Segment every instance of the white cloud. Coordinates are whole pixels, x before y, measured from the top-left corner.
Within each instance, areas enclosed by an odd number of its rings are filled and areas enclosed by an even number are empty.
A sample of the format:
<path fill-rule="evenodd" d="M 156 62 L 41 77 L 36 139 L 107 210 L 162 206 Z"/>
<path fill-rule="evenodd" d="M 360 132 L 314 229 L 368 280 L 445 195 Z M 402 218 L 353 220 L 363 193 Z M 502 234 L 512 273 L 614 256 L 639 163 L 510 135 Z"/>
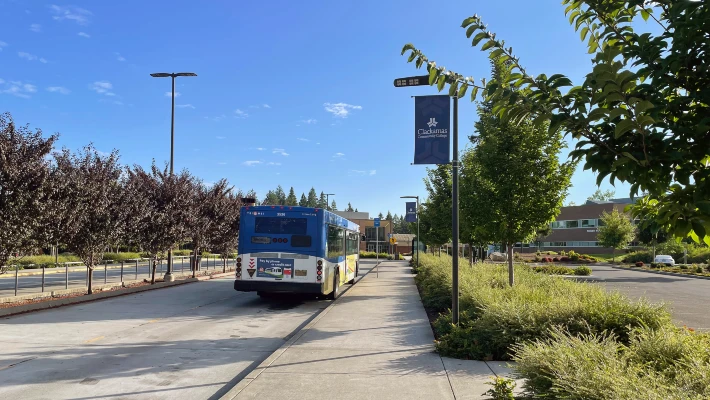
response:
<path fill-rule="evenodd" d="M 90 85 L 89 86 L 90 89 L 95 91 L 100 94 L 103 94 L 107 96 L 115 96 L 115 93 L 111 92 L 112 86 L 111 82 L 105 81 L 97 81 Z"/>
<path fill-rule="evenodd" d="M 249 108 L 257 109 L 262 108 L 270 109 L 271 107 L 270 105 L 266 104 L 262 104 L 260 105 L 250 105 Z"/>
<path fill-rule="evenodd" d="M 18 56 L 29 61 L 34 61 L 38 60 L 42 63 L 46 63 L 49 62 L 45 59 L 29 53 L 25 52 L 18 52 Z"/>
<path fill-rule="evenodd" d="M 370 177 L 371 176 L 376 174 L 376 170 L 370 170 L 369 173 Z"/>
<path fill-rule="evenodd" d="M 165 92 L 165 97 L 170 97 L 172 96 L 172 92 Z M 181 95 L 181 93 L 176 91 L 175 94 L 175 98 L 180 97 Z"/>
<path fill-rule="evenodd" d="M 119 55 L 121 54 L 117 52 L 113 54 L 117 55 L 115 56 L 117 57 L 117 61 L 121 62 L 125 62 L 126 60 L 123 56 Z"/>
<path fill-rule="evenodd" d="M 188 108 L 195 109 L 195 107 L 193 105 L 189 104 L 179 104 L 181 105 L 176 105 L 177 108 Z"/>
<path fill-rule="evenodd" d="M 249 167 L 257 165 L 263 163 L 260 161 L 246 161 L 242 163 L 242 164 Z"/>
<path fill-rule="evenodd" d="M 326 111 L 332 113 L 335 117 L 345 118 L 349 115 L 352 110 L 360 110 L 363 108 L 358 105 L 353 105 L 340 102 L 342 103 L 324 103 L 324 107 Z"/>
<path fill-rule="evenodd" d="M 35 24 L 37 23 L 30 25 L 30 30 L 34 32 L 38 33 L 42 32 L 42 28 L 40 24 Z"/>
<path fill-rule="evenodd" d="M 31 97 L 30 94 L 38 92 L 36 86 L 18 81 L 11 81 L 7 82 L 1 79 L 0 80 L 0 85 L 4 85 L 0 89 L 0 93 L 9 94 L 18 97 L 27 99 Z"/>
<path fill-rule="evenodd" d="M 301 137 L 297 138 L 297 140 L 305 142 L 310 142 L 310 140 L 305 138 L 299 138 Z"/>
<path fill-rule="evenodd" d="M 245 112 L 240 109 L 236 109 L 234 112 L 236 117 L 239 118 L 245 118 L 249 116 L 248 113 Z"/>
<path fill-rule="evenodd" d="M 227 138 L 223 136 L 216 136 L 216 140 L 217 139 L 221 140 Z"/>
<path fill-rule="evenodd" d="M 79 36 L 87 38 L 89 38 L 92 36 L 84 32 L 79 32 L 78 35 Z"/>
<path fill-rule="evenodd" d="M 228 163 L 224 162 L 220 162 L 217 164 L 221 165 L 225 165 Z"/>
<path fill-rule="evenodd" d="M 267 104 L 263 104 L 262 107 L 265 108 L 270 109 L 271 107 L 271 106 Z"/>
<path fill-rule="evenodd" d="M 70 93 L 70 90 L 60 86 L 52 86 L 54 87 L 49 87 L 48 86 L 47 91 L 52 92 L 56 92 L 61 94 L 66 95 Z"/>
<path fill-rule="evenodd" d="M 318 142 L 317 141 L 316 145 L 320 145 L 322 143 Z"/>
<path fill-rule="evenodd" d="M 5 47 L 9 45 L 6 42 L 2 41 L 0 41 L 0 51 L 2 51 L 3 47 Z"/>
<path fill-rule="evenodd" d="M 308 119 L 304 120 L 298 121 L 307 124 L 316 124 L 317 122 L 317 120 L 315 119 Z"/>
<path fill-rule="evenodd" d="M 86 25 L 89 23 L 89 19 L 93 14 L 88 10 L 73 6 L 65 6 L 51 5 L 50 8 L 51 12 L 54 14 L 53 19 L 58 21 L 67 20 L 73 21 L 80 25 Z"/>
<path fill-rule="evenodd" d="M 340 152 L 336 153 L 335 153 L 334 157 L 341 157 L 345 156 L 345 154 Z"/>
<path fill-rule="evenodd" d="M 278 148 L 274 148 L 272 152 L 274 154 L 279 154 L 284 156 L 288 156 L 289 154 L 290 153 L 286 153 L 284 149 Z"/>
<path fill-rule="evenodd" d="M 367 171 L 361 170 L 350 170 L 350 173 L 353 174 L 357 175 L 361 175 L 363 176 L 367 174 Z"/>
<path fill-rule="evenodd" d="M 267 150 L 266 149 L 262 147 L 258 147 L 257 149 L 256 147 L 256 150 L 261 151 Z"/>
<path fill-rule="evenodd" d="M 275 166 L 279 166 L 282 164 L 278 162 L 270 162 L 266 165 Z"/>

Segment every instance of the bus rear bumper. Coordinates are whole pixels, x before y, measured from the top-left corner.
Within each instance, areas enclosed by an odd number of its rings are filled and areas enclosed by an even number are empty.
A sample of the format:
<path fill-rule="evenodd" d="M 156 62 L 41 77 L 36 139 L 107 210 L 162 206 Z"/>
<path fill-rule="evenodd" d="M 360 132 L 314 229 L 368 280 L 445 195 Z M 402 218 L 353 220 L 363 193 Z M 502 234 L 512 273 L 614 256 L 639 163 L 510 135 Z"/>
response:
<path fill-rule="evenodd" d="M 305 293 L 322 294 L 322 283 L 295 283 L 279 281 L 251 281 L 235 280 L 234 285 L 234 289 L 237 291 L 249 292 L 258 291 L 274 293 L 282 292 L 285 293 Z"/>

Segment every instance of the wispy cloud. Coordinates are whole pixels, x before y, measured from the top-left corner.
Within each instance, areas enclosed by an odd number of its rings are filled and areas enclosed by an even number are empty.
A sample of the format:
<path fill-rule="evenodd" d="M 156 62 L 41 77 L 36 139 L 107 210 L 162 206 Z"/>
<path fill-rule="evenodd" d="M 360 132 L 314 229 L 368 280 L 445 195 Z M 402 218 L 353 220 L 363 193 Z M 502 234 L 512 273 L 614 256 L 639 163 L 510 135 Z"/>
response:
<path fill-rule="evenodd" d="M 79 32 L 78 35 L 79 36 L 87 38 L 91 38 L 91 35 L 88 34 L 84 32 Z"/>
<path fill-rule="evenodd" d="M 59 86 L 51 86 L 53 87 L 48 87 L 46 90 L 50 92 L 54 92 L 59 93 L 64 95 L 68 95 L 70 92 L 70 90 L 66 88 Z"/>
<path fill-rule="evenodd" d="M 369 173 L 370 177 L 371 176 L 376 174 L 376 170 L 370 170 Z"/>
<path fill-rule="evenodd" d="M 299 121 L 299 122 L 307 124 L 316 124 L 317 122 L 317 120 L 315 119 L 306 119 Z"/>
<path fill-rule="evenodd" d="M 333 157 L 336 157 L 337 158 L 345 156 L 345 154 L 340 152 L 336 153 L 335 153 Z"/>
<path fill-rule="evenodd" d="M 279 148 L 274 148 L 272 151 L 273 154 L 279 154 L 283 156 L 287 156 L 290 154 L 284 151 L 286 150 Z"/>
<path fill-rule="evenodd" d="M 297 138 L 297 140 L 305 142 L 310 142 L 310 140 L 305 138 L 299 138 L 301 137 Z"/>
<path fill-rule="evenodd" d="M 267 104 L 263 104 L 262 107 L 265 108 L 270 109 L 271 107 L 271 106 Z"/>
<path fill-rule="evenodd" d="M 103 94 L 107 96 L 115 96 L 115 93 L 111 92 L 112 88 L 112 84 L 110 82 L 106 81 L 97 81 L 90 85 L 89 84 L 89 88 L 94 91 L 95 91 L 100 94 Z"/>
<path fill-rule="evenodd" d="M 356 110 L 360 110 L 363 108 L 358 105 L 353 105 L 345 103 L 339 102 L 341 103 L 324 103 L 325 111 L 332 113 L 336 117 L 345 118 L 349 115 L 351 111 Z"/>
<path fill-rule="evenodd" d="M 228 163 L 226 162 L 218 162 L 219 165 L 225 165 Z"/>
<path fill-rule="evenodd" d="M 46 63 L 49 62 L 45 59 L 29 53 L 25 52 L 18 52 L 18 56 L 29 61 L 39 61 L 42 63 Z"/>
<path fill-rule="evenodd" d="M 244 165 L 250 167 L 261 164 L 263 162 L 259 161 L 254 161 L 254 160 L 252 161 L 246 161 L 242 163 Z"/>
<path fill-rule="evenodd" d="M 262 147 L 258 147 L 257 149 L 256 147 L 256 150 L 261 151 L 267 150 L 266 149 Z"/>
<path fill-rule="evenodd" d="M 0 80 L 0 93 L 9 94 L 18 97 L 22 98 L 29 99 L 31 94 L 36 93 L 37 89 L 36 86 L 18 81 L 11 81 L 7 82 L 1 79 Z"/>
<path fill-rule="evenodd" d="M 54 14 L 53 19 L 59 21 L 68 20 L 73 21 L 80 25 L 86 25 L 90 22 L 89 19 L 93 14 L 88 10 L 74 6 L 66 6 L 50 5 L 50 11 Z"/>
<path fill-rule="evenodd" d="M 236 109 L 234 112 L 235 116 L 238 118 L 246 118 L 249 116 L 248 113 L 245 112 L 240 109 Z"/>
<path fill-rule="evenodd" d="M 227 138 L 224 136 L 216 136 L 216 140 L 217 139 L 221 140 Z"/>
<path fill-rule="evenodd" d="M 218 122 L 226 118 L 226 115 L 224 114 L 214 117 L 210 117 L 206 116 L 203 118 L 210 120 L 215 121 L 213 122 Z"/>
<path fill-rule="evenodd" d="M 117 61 L 121 62 L 125 62 L 126 60 L 123 56 L 119 55 L 121 54 L 117 52 L 113 53 L 115 54 Z"/>
<path fill-rule="evenodd" d="M 30 25 L 30 30 L 34 32 L 38 33 L 42 32 L 42 28 L 40 24 L 35 24 L 37 23 Z"/>
<path fill-rule="evenodd" d="M 260 108 L 270 109 L 271 107 L 270 105 L 266 104 L 262 104 L 260 105 L 250 105 L 249 108 L 257 109 Z"/>
<path fill-rule="evenodd" d="M 350 174 L 353 175 L 359 175 L 363 176 L 367 174 L 367 171 L 361 170 L 349 170 Z"/>
<path fill-rule="evenodd" d="M 3 48 L 8 46 L 8 43 L 4 42 L 5 41 L 0 41 L 0 50 L 1 52 Z"/>
<path fill-rule="evenodd" d="M 195 107 L 191 104 L 179 104 L 181 105 L 176 105 L 177 108 L 188 108 L 195 109 Z"/>
<path fill-rule="evenodd" d="M 266 165 L 273 166 L 279 166 L 282 164 L 279 162 L 270 162 Z"/>
<path fill-rule="evenodd" d="M 165 92 L 165 97 L 170 97 L 172 96 L 172 92 Z M 176 91 L 175 94 L 175 98 L 180 97 L 181 95 L 181 93 Z"/>
<path fill-rule="evenodd" d="M 316 145 L 320 145 L 322 143 L 318 142 L 317 141 Z"/>

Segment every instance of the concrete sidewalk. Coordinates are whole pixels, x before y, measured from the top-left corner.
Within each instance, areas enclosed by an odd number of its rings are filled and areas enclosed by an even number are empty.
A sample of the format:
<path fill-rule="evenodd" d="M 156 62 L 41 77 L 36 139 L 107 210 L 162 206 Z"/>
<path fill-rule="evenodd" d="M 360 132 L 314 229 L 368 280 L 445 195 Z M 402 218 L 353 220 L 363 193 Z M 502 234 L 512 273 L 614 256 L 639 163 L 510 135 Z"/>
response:
<path fill-rule="evenodd" d="M 486 384 L 495 374 L 506 376 L 510 374 L 504 363 L 491 363 L 441 358 L 434 350 L 434 337 L 411 273 L 406 261 L 391 261 L 380 264 L 379 278 L 374 270 L 363 278 L 230 391 L 222 399 L 329 399 L 484 399 L 483 393 L 491 387 Z"/>

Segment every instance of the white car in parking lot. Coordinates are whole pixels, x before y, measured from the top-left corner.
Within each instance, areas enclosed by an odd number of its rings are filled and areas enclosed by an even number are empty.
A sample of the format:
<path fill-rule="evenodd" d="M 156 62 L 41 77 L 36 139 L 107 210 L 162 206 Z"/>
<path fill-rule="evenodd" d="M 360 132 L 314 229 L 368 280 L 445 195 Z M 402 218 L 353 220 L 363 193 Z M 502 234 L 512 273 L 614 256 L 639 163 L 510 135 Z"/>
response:
<path fill-rule="evenodd" d="M 669 255 L 657 255 L 655 258 L 654 262 L 657 263 L 664 264 L 670 266 L 674 266 L 675 264 L 675 260 Z"/>

